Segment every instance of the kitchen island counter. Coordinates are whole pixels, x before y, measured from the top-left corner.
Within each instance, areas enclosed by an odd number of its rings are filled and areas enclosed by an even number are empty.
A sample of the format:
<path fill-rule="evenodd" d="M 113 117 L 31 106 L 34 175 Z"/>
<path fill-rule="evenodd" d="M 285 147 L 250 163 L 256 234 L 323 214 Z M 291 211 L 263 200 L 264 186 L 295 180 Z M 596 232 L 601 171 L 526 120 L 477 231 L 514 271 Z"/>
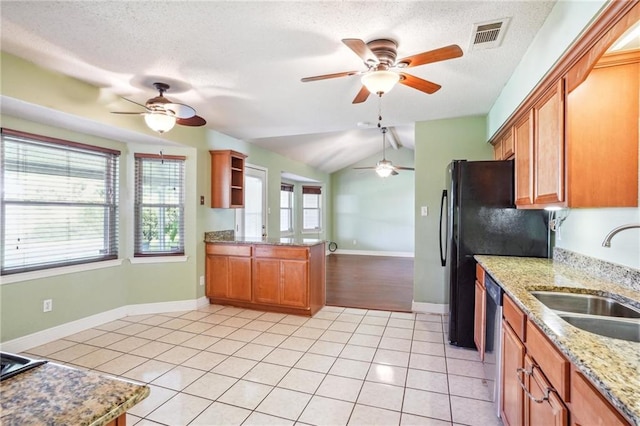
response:
<path fill-rule="evenodd" d="M 476 259 L 480 264 L 497 282 L 533 323 L 537 325 L 568 359 L 586 376 L 611 404 L 619 409 L 633 423 L 640 424 L 640 343 L 610 338 L 582 330 L 571 325 L 535 298 L 529 291 L 540 290 L 598 294 L 615 298 L 619 295 L 627 299 L 628 303 L 640 308 L 640 292 L 630 287 L 585 273 L 580 269 L 549 259 L 498 256 L 476 255 Z"/>
<path fill-rule="evenodd" d="M 123 425 L 126 411 L 148 396 L 151 391 L 148 386 L 110 377 L 91 371 L 85 371 L 50 362 L 0 382 L 0 402 L 1 406 L 0 421 L 3 425 L 93 425 Z"/>
<path fill-rule="evenodd" d="M 309 247 L 324 243 L 324 240 L 312 238 L 289 237 L 277 238 L 261 238 L 239 237 L 235 237 L 221 238 L 213 233 L 206 232 L 204 240 L 205 243 L 215 243 L 238 244 L 272 245 L 297 246 Z"/>

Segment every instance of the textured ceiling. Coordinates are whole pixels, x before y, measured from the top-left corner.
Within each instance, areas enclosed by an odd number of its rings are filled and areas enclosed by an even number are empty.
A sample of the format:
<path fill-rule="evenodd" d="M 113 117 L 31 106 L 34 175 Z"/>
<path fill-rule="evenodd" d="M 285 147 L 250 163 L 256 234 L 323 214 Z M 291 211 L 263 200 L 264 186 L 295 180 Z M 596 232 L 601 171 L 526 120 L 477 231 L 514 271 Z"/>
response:
<path fill-rule="evenodd" d="M 395 2 L 307 1 L 303 2 L 171 1 L 94 1 L 88 2 L 2 1 L 1 18 L 2 50 L 142 103 L 155 94 L 149 84 L 160 79 L 174 84 L 167 98 L 194 106 L 210 128 L 259 145 L 331 173 L 380 151 L 382 138 L 375 128 L 357 128 L 357 122 L 376 123 L 379 105 L 375 96 L 355 106 L 351 102 L 361 86 L 357 76 L 301 84 L 301 77 L 352 70 L 366 70 L 361 60 L 339 40 L 358 37 L 366 42 L 378 38 L 391 38 L 398 42 L 399 58 L 457 43 L 465 51 L 462 58 L 410 68 L 407 72 L 442 85 L 442 89 L 431 96 L 400 84 L 382 98 L 383 125 L 396 126 L 401 144 L 411 149 L 414 145 L 413 125 L 417 121 L 487 113 L 554 4 L 554 1 L 411 1 Z M 507 17 L 511 18 L 502 44 L 498 49 L 470 50 L 473 24 Z M 140 119 L 123 116 L 123 120 Z"/>

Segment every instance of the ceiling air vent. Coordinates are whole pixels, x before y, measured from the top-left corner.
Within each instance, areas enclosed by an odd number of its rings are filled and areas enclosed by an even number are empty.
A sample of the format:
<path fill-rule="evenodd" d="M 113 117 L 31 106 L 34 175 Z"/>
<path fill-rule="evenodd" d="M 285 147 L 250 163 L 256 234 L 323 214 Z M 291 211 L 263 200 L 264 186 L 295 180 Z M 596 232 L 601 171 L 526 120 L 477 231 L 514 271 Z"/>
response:
<path fill-rule="evenodd" d="M 487 49 L 498 47 L 501 43 L 509 21 L 509 18 L 504 18 L 499 20 L 474 24 L 471 47 L 472 50 Z"/>

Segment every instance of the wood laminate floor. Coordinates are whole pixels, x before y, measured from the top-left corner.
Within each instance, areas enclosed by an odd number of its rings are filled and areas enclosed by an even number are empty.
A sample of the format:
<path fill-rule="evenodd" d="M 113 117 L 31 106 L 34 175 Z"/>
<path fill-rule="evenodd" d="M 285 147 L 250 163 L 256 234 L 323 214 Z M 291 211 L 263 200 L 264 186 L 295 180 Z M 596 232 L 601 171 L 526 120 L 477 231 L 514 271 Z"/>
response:
<path fill-rule="evenodd" d="M 413 291 L 413 258 L 332 254 L 327 257 L 326 294 L 326 305 L 336 306 L 395 311 L 410 312 L 412 307 Z"/>

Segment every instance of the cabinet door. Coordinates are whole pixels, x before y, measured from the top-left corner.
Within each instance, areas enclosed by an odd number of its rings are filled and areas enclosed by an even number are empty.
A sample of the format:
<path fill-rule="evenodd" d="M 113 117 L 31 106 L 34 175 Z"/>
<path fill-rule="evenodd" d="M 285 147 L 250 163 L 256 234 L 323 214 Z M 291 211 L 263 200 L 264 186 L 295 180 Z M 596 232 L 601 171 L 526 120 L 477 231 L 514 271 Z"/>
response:
<path fill-rule="evenodd" d="M 574 370 L 571 377 L 571 424 L 577 426 L 590 426 L 594 425 L 603 426 L 620 426 L 629 424 L 604 398 L 587 380 L 582 374 Z"/>
<path fill-rule="evenodd" d="M 515 152 L 514 143 L 514 132 L 513 127 L 507 131 L 506 135 L 502 138 L 502 158 L 506 160 L 514 156 Z"/>
<path fill-rule="evenodd" d="M 542 373 L 539 367 L 535 366 L 530 357 L 525 354 L 525 370 L 530 373 L 525 376 L 525 384 L 528 392 L 525 397 L 525 423 L 529 426 L 566 426 L 568 423 L 568 410 L 555 391 L 550 391 L 551 386 Z"/>
<path fill-rule="evenodd" d="M 495 142 L 495 143 L 493 147 L 494 151 L 494 160 L 502 160 L 503 158 L 503 146 L 502 137 Z"/>
<path fill-rule="evenodd" d="M 523 374 L 518 370 L 524 367 L 525 348 L 523 344 L 505 321 L 502 325 L 502 352 L 501 350 L 502 364 L 501 376 L 502 384 L 501 395 L 502 417 L 503 423 L 507 426 L 519 426 L 523 425 L 524 415 L 524 394 L 519 381 L 523 380 Z"/>
<path fill-rule="evenodd" d="M 255 302 L 274 304 L 279 304 L 280 282 L 280 260 L 276 259 L 255 258 L 254 263 L 253 290 L 253 297 Z"/>
<path fill-rule="evenodd" d="M 533 109 L 521 120 L 515 124 L 514 129 L 515 161 L 515 202 L 516 206 L 525 206 L 533 204 L 533 186 L 534 178 L 533 174 L 534 170 L 533 163 L 534 158 L 533 139 Z"/>
<path fill-rule="evenodd" d="M 281 260 L 281 272 L 280 303 L 284 305 L 300 307 L 304 307 L 308 306 L 308 296 L 307 292 L 308 284 L 308 261 L 286 260 Z"/>
<path fill-rule="evenodd" d="M 564 113 L 563 90 L 563 80 L 560 80 L 556 87 L 546 93 L 534 107 L 534 145 L 535 149 L 534 194 L 534 203 L 540 205 L 564 202 Z"/>
<path fill-rule="evenodd" d="M 206 290 L 206 296 L 211 297 L 226 298 L 228 293 L 228 287 L 229 271 L 228 267 L 227 256 L 207 255 L 206 264 L 206 281 L 207 285 Z"/>
<path fill-rule="evenodd" d="M 484 360 L 486 333 L 486 290 L 484 286 L 482 286 L 480 282 L 476 280 L 475 282 L 474 325 L 474 341 L 478 350 L 480 359 L 482 361 Z"/>
<path fill-rule="evenodd" d="M 251 300 L 252 293 L 251 266 L 251 257 L 229 257 L 228 260 L 228 297 L 234 299 L 249 301 Z"/>

